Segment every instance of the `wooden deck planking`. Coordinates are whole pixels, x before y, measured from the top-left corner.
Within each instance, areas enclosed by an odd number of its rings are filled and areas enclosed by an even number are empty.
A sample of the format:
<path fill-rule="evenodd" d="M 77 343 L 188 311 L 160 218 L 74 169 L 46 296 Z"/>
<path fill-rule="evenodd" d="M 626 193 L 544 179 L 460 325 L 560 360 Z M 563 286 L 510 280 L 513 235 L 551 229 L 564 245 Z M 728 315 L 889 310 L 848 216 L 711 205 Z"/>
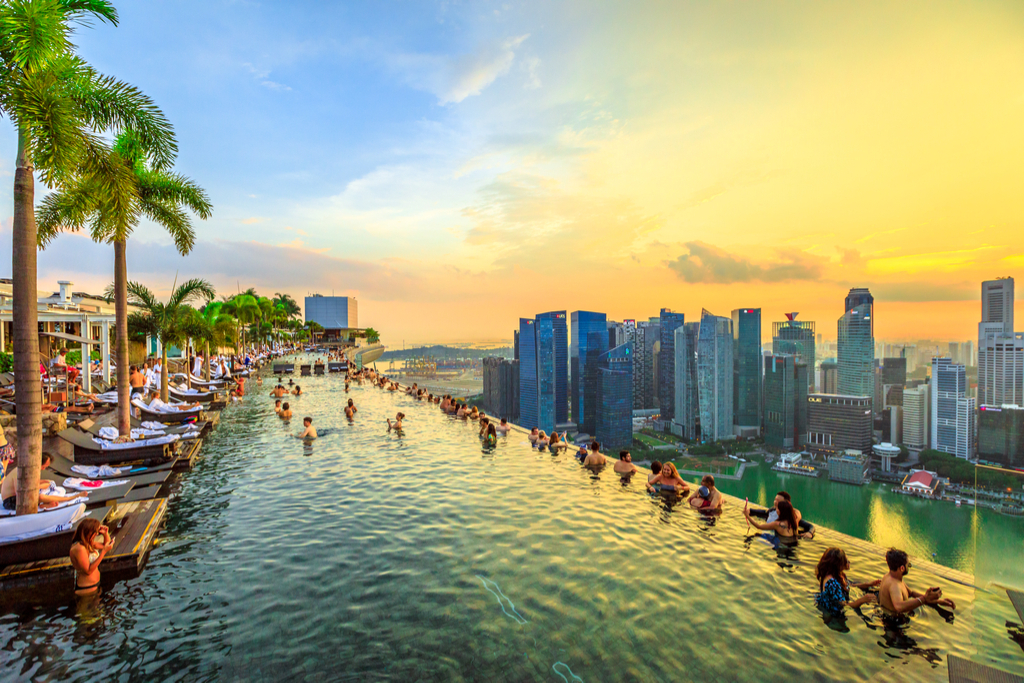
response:
<path fill-rule="evenodd" d="M 174 465 L 174 471 L 182 471 L 192 469 L 198 460 L 203 440 L 202 438 L 197 438 L 182 447 L 182 451 Z"/>
<path fill-rule="evenodd" d="M 970 661 L 950 654 L 947 658 L 948 668 L 948 679 L 950 683 L 1024 683 L 1024 677 Z"/>

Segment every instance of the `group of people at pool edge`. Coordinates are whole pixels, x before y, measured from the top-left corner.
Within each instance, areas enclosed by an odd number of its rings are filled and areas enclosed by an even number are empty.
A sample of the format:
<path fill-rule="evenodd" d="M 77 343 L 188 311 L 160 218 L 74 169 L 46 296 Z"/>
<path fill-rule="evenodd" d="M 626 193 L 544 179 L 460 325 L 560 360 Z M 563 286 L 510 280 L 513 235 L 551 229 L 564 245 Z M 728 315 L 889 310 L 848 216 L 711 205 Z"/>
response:
<path fill-rule="evenodd" d="M 903 615 L 926 605 L 955 609 L 954 601 L 943 597 L 940 587 L 930 587 L 923 592 L 910 589 L 904 580 L 912 565 L 906 552 L 892 548 L 884 556 L 889 572 L 882 577 L 868 582 L 852 582 L 846 577 L 851 566 L 842 548 L 828 547 L 814 569 L 819 588 L 814 598 L 817 607 L 827 614 L 841 614 L 845 608 L 858 609 L 865 605 L 875 603 L 892 615 Z M 349 392 L 351 383 L 362 384 L 367 381 L 381 390 L 404 393 L 415 400 L 437 405 L 442 412 L 453 417 L 479 421 L 478 435 L 485 447 L 497 446 L 498 437 L 513 431 L 505 418 L 498 420 L 450 395 L 436 396 L 415 383 L 405 386 L 371 369 L 354 370 L 350 368 L 345 379 L 345 391 Z M 673 462 L 651 462 L 645 485 L 648 492 L 686 500 L 689 506 L 705 516 L 722 514 L 724 497 L 716 487 L 713 474 L 704 475 L 698 486 L 693 487 L 681 477 Z M 748 502 L 744 504 L 743 513 L 747 523 L 779 546 L 794 546 L 800 539 L 814 539 L 815 527 L 805 520 L 787 492 L 779 491 L 769 510 L 751 510 Z M 534 427 L 527 436 L 532 447 L 557 455 L 576 447 L 569 443 L 567 434 L 554 432 L 550 435 Z M 574 455 L 583 467 L 599 473 L 607 467 L 609 458 L 601 452 L 599 443 L 592 441 L 578 447 Z M 621 450 L 610 469 L 627 484 L 639 471 L 628 450 Z M 290 389 L 279 383 L 270 394 L 276 401 L 275 410 L 284 420 L 291 417 L 289 405 L 280 401 L 282 396 L 301 396 L 302 390 L 297 386 Z M 394 418 L 386 418 L 387 431 L 403 434 L 404 413 L 399 411 Z M 301 438 L 309 440 L 318 437 L 311 418 L 306 416 Z M 353 420 L 357 411 L 353 399 L 348 399 L 344 409 L 346 419 Z M 852 588 L 863 592 L 859 597 L 851 597 Z"/>

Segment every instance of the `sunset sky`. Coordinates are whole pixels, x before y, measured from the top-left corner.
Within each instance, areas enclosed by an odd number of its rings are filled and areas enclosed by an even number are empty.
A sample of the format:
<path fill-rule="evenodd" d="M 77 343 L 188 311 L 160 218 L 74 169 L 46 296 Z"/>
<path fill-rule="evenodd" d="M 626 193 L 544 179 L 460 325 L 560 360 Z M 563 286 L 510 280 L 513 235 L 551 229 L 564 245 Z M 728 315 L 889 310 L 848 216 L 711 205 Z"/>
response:
<path fill-rule="evenodd" d="M 606 311 L 612 319 L 647 318 L 667 306 L 694 320 L 703 307 L 722 316 L 739 307 L 761 307 L 766 332 L 790 310 L 833 339 L 847 289 L 867 285 L 876 297 L 876 337 L 968 340 L 976 335 L 981 280 L 1024 272 L 1024 2 L 694 2 L 377 3 L 119 0 L 120 27 L 96 26 L 76 36 L 83 56 L 101 70 L 137 85 L 156 100 L 176 126 L 181 150 L 177 168 L 207 188 L 216 209 L 192 255 L 179 258 L 163 233 L 143 225 L 128 243 L 129 276 L 165 292 L 174 278 L 207 277 L 225 294 L 254 285 L 258 291 L 357 295 L 361 325 L 380 329 L 384 343 L 509 338 L 520 317 L 555 309 Z M 100 291 L 112 278 L 112 249 L 69 234 L 40 255 L 40 289 L 71 278 L 78 289 Z M 0 250 L 7 255 L 0 272 L 9 277 L 14 134 L 7 119 L 0 121 Z"/>

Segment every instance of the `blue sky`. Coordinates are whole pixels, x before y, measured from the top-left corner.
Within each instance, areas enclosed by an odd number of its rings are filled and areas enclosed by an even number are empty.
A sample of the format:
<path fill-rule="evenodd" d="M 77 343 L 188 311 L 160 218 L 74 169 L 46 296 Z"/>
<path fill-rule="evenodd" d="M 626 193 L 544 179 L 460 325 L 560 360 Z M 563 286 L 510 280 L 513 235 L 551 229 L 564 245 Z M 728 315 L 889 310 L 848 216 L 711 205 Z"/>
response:
<path fill-rule="evenodd" d="M 876 295 L 879 336 L 967 339 L 975 333 L 979 280 L 1013 273 L 1024 261 L 1019 161 L 1023 153 L 1024 3 L 984 3 L 650 2 L 254 2 L 223 0 L 121 0 L 119 27 L 98 25 L 77 35 L 81 54 L 99 69 L 136 85 L 154 98 L 175 125 L 181 150 L 176 168 L 206 187 L 216 208 L 191 256 L 179 258 L 159 231 L 143 224 L 128 245 L 130 275 L 163 292 L 175 277 L 204 276 L 225 293 L 252 285 L 264 293 L 342 292 L 360 297 L 360 322 L 409 341 L 509 337 L 518 317 L 555 309 L 604 310 L 614 318 L 645 318 L 665 306 L 696 317 L 703 307 L 721 315 L 736 307 L 761 306 L 765 325 L 796 309 L 831 337 L 848 287 L 869 286 Z M 69 276 L 80 289 L 101 290 L 110 279 L 112 250 L 70 234 L 40 255 L 40 288 Z M 6 121 L 0 123 L 0 182 L 11 180 L 15 135 Z M 0 193 L 0 250 L 9 254 L 10 191 Z"/>

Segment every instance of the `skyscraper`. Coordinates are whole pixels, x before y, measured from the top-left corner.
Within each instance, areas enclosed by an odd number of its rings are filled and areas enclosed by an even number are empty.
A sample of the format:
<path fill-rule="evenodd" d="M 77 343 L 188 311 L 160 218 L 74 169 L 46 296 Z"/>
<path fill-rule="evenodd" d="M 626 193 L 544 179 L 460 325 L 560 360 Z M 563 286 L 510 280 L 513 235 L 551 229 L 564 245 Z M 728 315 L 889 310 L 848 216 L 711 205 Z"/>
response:
<path fill-rule="evenodd" d="M 569 368 L 568 349 L 568 328 L 566 311 L 554 311 L 536 315 L 537 320 L 551 320 L 552 326 L 553 362 L 554 371 L 555 425 L 568 422 L 569 400 L 569 385 L 568 372 Z"/>
<path fill-rule="evenodd" d="M 757 436 L 761 426 L 762 400 L 761 382 L 762 376 L 761 311 L 758 307 L 732 310 L 732 324 L 734 345 L 733 354 L 733 399 L 734 403 L 733 416 L 737 436 Z"/>
<path fill-rule="evenodd" d="M 962 365 L 953 364 L 950 358 L 934 358 L 932 362 L 931 395 L 931 448 L 967 459 L 973 455 L 974 443 L 974 423 L 975 399 L 966 397 L 967 387 L 966 368 Z"/>
<path fill-rule="evenodd" d="M 672 421 L 673 432 L 688 439 L 699 439 L 699 410 L 697 394 L 697 341 L 699 333 L 700 323 L 687 323 L 675 330 L 675 416 Z"/>
<path fill-rule="evenodd" d="M 928 447 L 930 431 L 929 408 L 929 384 L 922 384 L 912 388 L 905 388 L 903 394 L 903 444 L 910 450 L 918 452 Z"/>
<path fill-rule="evenodd" d="M 978 457 L 1007 467 L 1024 468 L 1024 408 L 1013 406 L 981 406 L 979 410 L 978 441 Z"/>
<path fill-rule="evenodd" d="M 633 375 L 632 379 L 633 389 L 633 409 L 638 410 L 644 409 L 646 405 L 647 388 L 647 376 L 646 371 L 648 364 L 648 357 L 646 339 L 647 327 L 639 325 L 635 320 L 624 320 L 624 340 L 632 344 L 633 354 Z"/>
<path fill-rule="evenodd" d="M 782 449 L 800 449 L 806 441 L 807 425 L 807 389 L 808 383 L 805 376 L 808 370 L 807 366 L 794 355 L 781 354 L 765 357 L 764 381 L 765 409 L 764 441 L 767 446 Z"/>
<path fill-rule="evenodd" d="M 662 421 L 671 421 L 674 417 L 675 381 L 675 330 L 684 324 L 684 315 L 680 313 L 674 313 L 669 309 L 662 308 L 660 312 L 660 351 L 658 359 L 658 386 L 659 407 Z"/>
<path fill-rule="evenodd" d="M 773 354 L 780 354 L 795 355 L 807 365 L 808 371 L 809 391 L 813 391 L 815 386 L 815 361 L 816 357 L 815 338 L 815 323 L 811 321 L 797 321 L 798 312 L 786 313 L 786 321 L 773 323 Z"/>
<path fill-rule="evenodd" d="M 733 437 L 733 399 L 732 395 L 733 381 L 733 335 L 731 318 L 718 317 L 703 309 L 697 340 L 697 388 L 701 434 L 701 440 L 725 440 Z"/>
<path fill-rule="evenodd" d="M 875 375 L 873 323 L 873 298 L 867 289 L 855 288 L 850 290 L 846 300 L 846 311 L 838 322 L 838 344 L 837 348 L 838 380 L 837 390 L 839 394 L 854 396 L 865 396 L 873 399 L 875 392 Z"/>
<path fill-rule="evenodd" d="M 519 361 L 495 357 L 488 357 L 483 359 L 483 398 L 488 412 L 498 418 L 504 418 L 513 423 L 518 423 L 520 406 Z"/>
<path fill-rule="evenodd" d="M 602 353 L 597 361 L 599 389 L 597 393 L 596 427 L 595 435 L 604 450 L 611 451 L 629 448 L 632 442 L 632 346 L 629 341 L 624 344 Z"/>
<path fill-rule="evenodd" d="M 807 446 L 813 452 L 820 455 L 829 456 L 839 453 L 847 449 L 854 449 L 866 454 L 870 452 L 872 444 L 872 398 L 868 396 L 855 396 L 812 394 L 807 397 L 808 407 L 807 417 L 808 423 Z"/>
<path fill-rule="evenodd" d="M 980 404 L 993 406 L 1006 405 L 1024 406 L 1024 333 L 1013 332 L 1014 281 L 1011 277 L 982 282 L 982 319 L 979 324 L 978 343 L 978 400 Z"/>
<path fill-rule="evenodd" d="M 568 380 L 568 366 L 567 329 L 564 311 L 537 315 L 535 319 L 521 318 L 519 334 L 520 360 L 520 425 L 530 429 L 536 427 L 549 432 L 554 430 L 555 425 L 566 421 L 568 412 L 567 390 Z"/>
<path fill-rule="evenodd" d="M 820 363 L 821 381 L 820 387 L 821 393 L 828 394 L 834 394 L 838 393 L 838 366 L 835 359 L 825 359 Z"/>
<path fill-rule="evenodd" d="M 883 358 L 882 362 L 880 382 L 882 395 L 882 406 L 903 406 L 903 391 L 906 384 L 906 358 Z"/>
<path fill-rule="evenodd" d="M 596 429 L 597 403 L 600 381 L 598 366 L 600 356 L 608 351 L 608 326 L 606 314 L 586 311 L 573 311 L 570 318 L 571 331 L 570 360 L 572 418 L 575 422 L 579 431 L 586 434 L 594 434 Z"/>

